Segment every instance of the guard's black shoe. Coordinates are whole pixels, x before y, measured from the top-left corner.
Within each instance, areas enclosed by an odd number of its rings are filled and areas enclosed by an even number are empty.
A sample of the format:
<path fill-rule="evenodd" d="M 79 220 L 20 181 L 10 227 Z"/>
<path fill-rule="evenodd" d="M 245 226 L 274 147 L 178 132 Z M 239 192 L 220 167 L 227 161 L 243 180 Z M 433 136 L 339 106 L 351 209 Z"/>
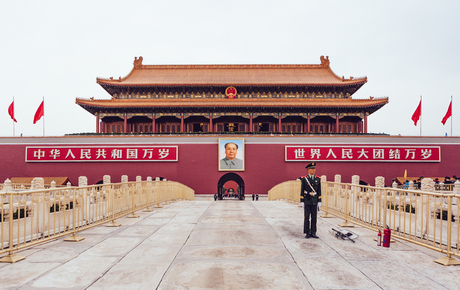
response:
<path fill-rule="evenodd" d="M 314 234 L 309 235 L 313 238 L 320 238 L 315 234 Z"/>
<path fill-rule="evenodd" d="M 307 233 L 305 237 L 307 239 L 311 238 L 310 237 L 310 234 Z"/>

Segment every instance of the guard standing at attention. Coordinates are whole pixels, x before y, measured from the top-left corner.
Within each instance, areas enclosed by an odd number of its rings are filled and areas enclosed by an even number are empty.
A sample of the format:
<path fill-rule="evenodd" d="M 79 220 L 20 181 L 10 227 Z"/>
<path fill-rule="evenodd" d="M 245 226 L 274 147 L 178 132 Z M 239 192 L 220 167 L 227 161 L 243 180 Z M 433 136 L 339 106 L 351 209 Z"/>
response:
<path fill-rule="evenodd" d="M 321 206 L 321 178 L 315 175 L 316 169 L 316 163 L 312 162 L 307 165 L 306 168 L 308 171 L 308 175 L 301 177 L 301 185 L 300 200 L 301 204 L 304 209 L 304 233 L 306 234 L 305 238 L 319 238 L 316 234 L 317 228 L 317 213 Z"/>

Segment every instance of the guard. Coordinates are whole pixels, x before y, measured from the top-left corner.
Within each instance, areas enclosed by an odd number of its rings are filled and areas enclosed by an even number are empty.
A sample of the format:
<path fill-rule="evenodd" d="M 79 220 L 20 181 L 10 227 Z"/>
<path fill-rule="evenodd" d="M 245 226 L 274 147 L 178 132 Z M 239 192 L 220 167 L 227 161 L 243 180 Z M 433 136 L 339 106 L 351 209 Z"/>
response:
<path fill-rule="evenodd" d="M 319 238 L 316 234 L 317 228 L 317 213 L 321 206 L 321 179 L 315 175 L 316 169 L 316 163 L 312 162 L 305 167 L 308 171 L 308 175 L 301 177 L 301 185 L 300 200 L 301 204 L 304 209 L 304 233 L 306 234 L 305 238 Z"/>

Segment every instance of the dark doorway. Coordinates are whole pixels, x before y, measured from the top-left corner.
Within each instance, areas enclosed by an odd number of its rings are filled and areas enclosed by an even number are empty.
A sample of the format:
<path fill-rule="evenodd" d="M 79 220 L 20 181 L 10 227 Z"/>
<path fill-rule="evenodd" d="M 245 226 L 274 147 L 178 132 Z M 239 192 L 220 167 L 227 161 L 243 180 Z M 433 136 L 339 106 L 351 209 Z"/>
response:
<path fill-rule="evenodd" d="M 259 132 L 270 132 L 270 123 L 259 123 Z"/>
<path fill-rule="evenodd" d="M 193 123 L 193 132 L 203 132 L 203 123 Z"/>
<path fill-rule="evenodd" d="M 227 132 L 235 132 L 239 130 L 238 125 L 238 123 L 224 123 L 224 131 Z"/>
<path fill-rule="evenodd" d="M 223 199 L 226 193 L 228 197 L 228 190 L 224 186 L 228 181 L 232 181 L 236 183 L 237 184 L 237 188 L 233 188 L 235 186 L 232 186 L 233 191 L 237 193 L 237 198 L 241 200 L 244 200 L 244 190 L 245 184 L 244 186 L 244 181 L 238 174 L 234 173 L 226 173 L 219 179 L 217 187 L 217 192 L 219 200 Z"/>

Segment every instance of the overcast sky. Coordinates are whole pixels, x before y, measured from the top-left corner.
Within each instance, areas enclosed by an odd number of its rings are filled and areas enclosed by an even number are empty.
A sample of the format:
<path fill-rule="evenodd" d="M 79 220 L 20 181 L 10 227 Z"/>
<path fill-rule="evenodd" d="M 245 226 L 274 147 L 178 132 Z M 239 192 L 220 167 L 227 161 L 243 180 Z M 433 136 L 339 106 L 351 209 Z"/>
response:
<path fill-rule="evenodd" d="M 15 99 L 16 136 L 43 136 L 43 121 L 33 125 L 33 115 L 45 96 L 45 136 L 61 136 L 67 133 L 95 132 L 95 117 L 74 103 L 76 98 L 109 99 L 109 95 L 96 82 L 96 77 L 124 77 L 132 70 L 134 57 L 144 56 L 143 64 L 320 64 L 320 55 L 329 56 L 331 69 L 339 76 L 368 77 L 368 83 L 354 94 L 352 98 L 389 97 L 389 103 L 369 117 L 369 132 L 420 136 L 420 127 L 413 124 L 411 118 L 422 96 L 422 136 L 443 136 L 450 131 L 453 118 L 453 136 L 460 136 L 460 1 L 276 1 L 220 1 L 216 0 L 202 1 L 59 1 L 3 1 L 0 11 L 0 122 L 0 136 L 13 136 L 13 125 L 8 113 L 8 107 Z M 444 126 L 440 123 L 447 110 L 453 95 L 453 116 Z"/>

